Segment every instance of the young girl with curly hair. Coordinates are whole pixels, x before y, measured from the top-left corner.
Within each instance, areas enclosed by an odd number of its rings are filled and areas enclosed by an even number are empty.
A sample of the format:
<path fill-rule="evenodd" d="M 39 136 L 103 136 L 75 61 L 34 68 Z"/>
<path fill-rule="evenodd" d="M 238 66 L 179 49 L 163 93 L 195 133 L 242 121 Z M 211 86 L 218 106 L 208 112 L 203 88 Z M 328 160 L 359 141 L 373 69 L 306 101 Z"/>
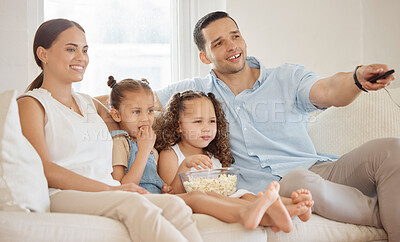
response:
<path fill-rule="evenodd" d="M 167 104 L 165 112 L 160 117 L 155 127 L 157 136 L 156 144 L 156 148 L 160 153 L 158 168 L 158 172 L 160 176 L 165 182 L 171 186 L 174 192 L 184 192 L 184 188 L 180 179 L 179 174 L 192 170 L 228 167 L 235 162 L 231 154 L 229 142 L 229 126 L 220 103 L 211 92 L 207 94 L 201 92 L 189 90 L 181 93 L 174 94 Z M 313 203 L 310 192 L 304 188 L 296 191 L 292 194 L 293 198 L 280 197 L 291 216 L 297 216 L 304 221 L 307 221 L 311 215 L 311 207 Z M 240 189 L 230 196 L 240 198 L 245 200 L 254 201 L 258 197 L 244 189 Z M 302 196 L 301 202 L 293 203 L 294 199 Z"/>
<path fill-rule="evenodd" d="M 112 177 L 122 183 L 135 183 L 155 194 L 169 192 L 169 187 L 164 185 L 156 170 L 156 152 L 153 148 L 156 136 L 152 128 L 154 120 L 154 98 L 153 93 L 146 81 L 142 80 L 125 79 L 117 83 L 111 76 L 107 84 L 113 89 L 110 94 L 111 114 L 112 118 L 119 124 L 121 130 L 112 132 L 114 145 L 113 152 L 113 168 Z M 213 193 L 195 192 L 185 193 L 175 192 L 196 213 L 203 213 L 217 218 L 225 222 L 234 223 L 241 223 L 246 229 L 255 229 L 258 225 L 271 226 L 275 229 L 289 232 L 293 226 L 289 214 L 279 198 L 279 183 L 273 182 L 252 201 L 248 201 L 240 199 L 227 197 Z M 211 129 L 194 142 L 196 146 L 216 140 L 218 145 L 223 144 L 227 145 L 225 150 L 227 154 L 215 152 L 217 147 L 211 148 L 208 152 L 215 154 L 227 165 L 234 162 L 229 152 L 229 147 L 226 136 L 215 139 L 216 127 Z M 211 161 L 206 155 L 198 154 L 204 162 L 199 162 L 194 158 L 191 166 L 196 167 L 197 165 L 211 167 Z M 217 117 L 208 117 L 207 122 L 212 126 L 217 125 Z M 307 208 L 304 203 L 295 208 L 299 212 Z M 201 106 L 206 109 L 215 106 L 200 102 Z M 191 102 L 187 101 L 185 111 L 189 113 Z M 187 125 L 192 125 L 184 121 L 180 126 L 183 131 Z M 193 110 L 197 110 L 197 98 L 195 98 Z M 227 125 L 225 121 L 225 128 L 227 131 Z M 204 98 L 208 102 L 210 102 L 208 98 Z M 210 114 L 214 113 L 213 109 Z"/>
<path fill-rule="evenodd" d="M 163 180 L 168 184 L 170 184 L 175 192 L 184 192 L 179 176 L 180 173 L 201 168 L 217 168 L 228 167 L 235 162 L 230 149 L 228 127 L 229 125 L 226 119 L 221 105 L 212 93 L 206 94 L 202 92 L 192 91 L 186 91 L 182 93 L 176 93 L 170 100 L 165 111 L 157 122 L 156 128 L 157 138 L 155 147 L 160 153 L 160 161 L 158 167 L 158 171 Z M 236 193 L 234 197 L 239 197 L 248 192 L 241 189 L 240 194 Z"/>

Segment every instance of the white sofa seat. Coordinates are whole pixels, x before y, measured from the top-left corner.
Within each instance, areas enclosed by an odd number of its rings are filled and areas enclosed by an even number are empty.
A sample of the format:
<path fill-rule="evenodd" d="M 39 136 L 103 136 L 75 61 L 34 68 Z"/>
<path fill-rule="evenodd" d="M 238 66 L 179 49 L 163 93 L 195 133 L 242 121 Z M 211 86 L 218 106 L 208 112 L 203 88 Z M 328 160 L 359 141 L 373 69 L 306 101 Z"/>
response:
<path fill-rule="evenodd" d="M 104 217 L 90 215 L 78 214 L 50 213 L 28 213 L 12 211 L 0 211 L 0 241 L 9 242 L 13 241 L 17 242 L 51 242 L 72 241 L 111 241 L 126 242 L 131 241 L 128 232 L 123 224 L 115 220 Z"/>
<path fill-rule="evenodd" d="M 116 241 L 121 242 L 130 241 L 129 235 L 124 225 L 117 221 L 109 218 L 90 215 L 78 214 L 50 213 L 29 213 L 10 211 L 0 211 L 0 241 L 9 242 L 21 242 L 32 241 L 30 242 L 77 241 Z M 335 222 L 321 217 L 317 215 L 312 215 L 311 219 L 306 223 L 302 222 L 298 219 L 294 219 L 294 228 L 292 232 L 287 234 L 282 232 L 276 233 L 269 228 L 260 227 L 252 231 L 246 230 L 239 224 L 227 224 L 207 215 L 199 214 L 194 214 L 192 217 L 197 224 L 199 230 L 204 241 L 210 242 L 214 242 L 250 241 L 255 242 L 276 241 L 283 242 L 302 241 L 306 242 L 319 241 L 344 241 L 348 242 L 371 241 L 385 241 L 387 237 L 384 230 L 365 226 L 360 226 Z"/>

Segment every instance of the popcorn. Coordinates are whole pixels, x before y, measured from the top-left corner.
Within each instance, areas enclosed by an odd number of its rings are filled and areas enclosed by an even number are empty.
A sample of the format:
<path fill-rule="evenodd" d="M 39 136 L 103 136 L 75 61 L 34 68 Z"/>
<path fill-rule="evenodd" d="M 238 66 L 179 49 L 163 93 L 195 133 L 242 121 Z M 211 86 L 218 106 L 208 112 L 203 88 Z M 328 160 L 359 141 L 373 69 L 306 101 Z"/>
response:
<path fill-rule="evenodd" d="M 225 174 L 221 174 L 218 178 L 196 177 L 189 177 L 188 180 L 183 182 L 184 187 L 186 192 L 197 191 L 201 191 L 206 192 L 211 191 L 226 196 L 228 196 L 232 194 L 236 191 L 237 175 Z"/>

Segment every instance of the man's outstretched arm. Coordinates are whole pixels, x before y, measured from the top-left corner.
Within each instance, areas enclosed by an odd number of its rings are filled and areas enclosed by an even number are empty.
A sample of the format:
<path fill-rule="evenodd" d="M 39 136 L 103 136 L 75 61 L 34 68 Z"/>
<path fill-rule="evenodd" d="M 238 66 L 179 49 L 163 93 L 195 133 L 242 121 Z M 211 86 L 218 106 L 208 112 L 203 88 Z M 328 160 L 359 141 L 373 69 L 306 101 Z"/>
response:
<path fill-rule="evenodd" d="M 315 83 L 311 89 L 310 94 L 310 100 L 317 108 L 325 108 L 333 106 L 339 107 L 341 106 L 345 106 L 351 103 L 362 91 L 356 84 L 353 76 L 354 72 L 340 72 L 330 77 L 324 78 Z M 391 69 L 388 66 L 383 64 L 371 64 L 373 65 L 362 66 L 357 69 L 356 74 L 357 79 L 362 87 L 367 90 L 379 90 L 391 84 L 394 79 L 394 74 L 390 75 L 383 79 L 379 79 L 375 84 L 367 81 Z"/>

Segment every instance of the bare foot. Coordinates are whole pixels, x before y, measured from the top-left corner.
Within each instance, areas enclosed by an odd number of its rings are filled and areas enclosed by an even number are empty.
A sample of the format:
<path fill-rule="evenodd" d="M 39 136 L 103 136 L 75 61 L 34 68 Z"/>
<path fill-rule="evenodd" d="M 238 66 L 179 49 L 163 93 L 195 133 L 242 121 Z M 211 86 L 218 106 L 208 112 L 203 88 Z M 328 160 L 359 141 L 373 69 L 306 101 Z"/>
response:
<path fill-rule="evenodd" d="M 306 189 L 298 189 L 291 194 L 291 196 L 293 204 L 305 204 L 303 205 L 307 208 L 304 213 L 304 208 L 299 208 L 295 211 L 293 212 L 298 214 L 296 215 L 290 215 L 293 216 L 297 216 L 301 219 L 300 220 L 304 222 L 309 220 L 311 216 L 312 210 L 311 212 L 311 208 L 314 204 L 314 201 L 312 200 L 312 196 L 310 191 Z"/>
<path fill-rule="evenodd" d="M 299 217 L 307 213 L 309 209 L 306 205 L 305 202 L 301 202 L 301 203 L 289 205 L 286 205 L 286 209 L 287 209 L 290 216 L 292 217 L 299 216 Z"/>
<path fill-rule="evenodd" d="M 272 225 L 271 229 L 276 232 L 278 232 L 281 230 L 284 232 L 288 233 L 292 230 L 292 226 L 293 226 L 291 218 L 288 212 L 289 212 L 285 206 L 282 202 L 280 198 L 278 198 L 267 210 L 266 214 L 272 219 Z"/>
<path fill-rule="evenodd" d="M 292 227 L 292 221 L 290 216 L 285 206 L 279 197 L 267 210 L 263 217 L 261 223 L 260 221 L 260 225 L 265 226 L 271 226 L 272 231 L 278 232 L 281 230 L 287 233 L 291 231 Z M 279 186 L 278 182 L 275 186 L 279 189 Z M 291 204 L 291 198 L 290 200 L 289 198 L 290 202 Z"/>
<path fill-rule="evenodd" d="M 296 204 L 284 205 L 286 208 L 290 216 L 291 217 L 298 216 L 299 218 L 306 215 L 309 209 L 309 207 L 304 203 L 309 203 L 309 201 L 305 202 L 303 202 Z M 279 232 L 281 230 L 287 233 L 291 231 L 292 225 L 292 223 L 290 229 L 282 227 L 279 227 L 274 225 L 270 225 L 272 230 L 275 232 Z M 308 217 L 307 221 L 309 219 Z M 291 221 L 290 219 L 290 222 L 293 222 Z M 313 205 L 313 200 L 312 203 Z M 311 212 L 310 215 L 311 217 Z"/>
<path fill-rule="evenodd" d="M 262 192 L 258 193 L 258 198 L 253 202 L 249 205 L 242 208 L 240 212 L 241 222 L 246 229 L 253 230 L 259 225 L 262 218 L 267 209 L 271 206 L 271 204 L 275 203 L 279 197 L 278 190 L 279 192 L 279 184 L 276 182 L 271 182 L 267 188 L 267 189 Z"/>
<path fill-rule="evenodd" d="M 312 200 L 312 196 L 310 191 L 306 189 L 299 189 L 293 192 L 292 191 L 291 198 L 293 203 L 295 204 L 300 202 Z"/>

